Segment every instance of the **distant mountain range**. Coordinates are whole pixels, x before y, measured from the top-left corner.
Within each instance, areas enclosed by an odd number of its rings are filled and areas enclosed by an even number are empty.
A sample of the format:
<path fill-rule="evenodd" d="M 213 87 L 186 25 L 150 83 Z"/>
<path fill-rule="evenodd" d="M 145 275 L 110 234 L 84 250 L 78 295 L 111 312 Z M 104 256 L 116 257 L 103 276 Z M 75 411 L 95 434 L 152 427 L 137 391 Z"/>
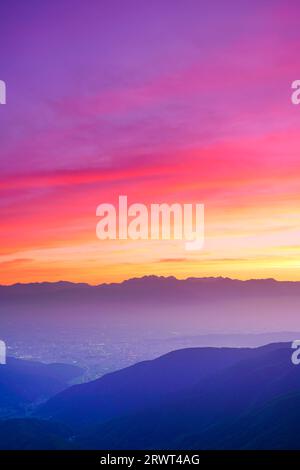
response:
<path fill-rule="evenodd" d="M 300 331 L 300 282 L 281 282 L 269 279 L 241 281 L 224 278 L 189 278 L 185 280 L 179 280 L 173 277 L 148 276 L 129 280 L 118 284 L 105 284 L 94 286 L 66 282 L 27 284 L 18 284 L 11 286 L 0 286 L 0 304 L 1 312 L 0 331 L 3 339 L 15 338 L 18 326 L 22 324 L 22 332 L 31 333 L 33 322 L 35 328 L 57 331 L 62 328 L 73 328 L 77 331 L 84 325 L 85 330 L 101 329 L 104 324 L 116 332 L 121 321 L 128 326 L 129 334 L 137 328 L 143 336 L 145 329 L 151 330 L 154 337 L 164 332 L 169 335 L 170 331 L 179 331 L 181 335 L 217 333 L 229 333 L 240 332 L 255 333 L 283 331 Z"/>
<path fill-rule="evenodd" d="M 16 284 L 8 286 L 0 286 L 0 298 L 2 302 L 19 299 L 30 301 L 47 297 L 48 301 L 63 299 L 87 298 L 96 300 L 111 301 L 116 300 L 117 302 L 127 300 L 142 301 L 149 300 L 153 302 L 172 299 L 178 301 L 194 301 L 198 299 L 208 299 L 217 294 L 227 297 L 246 296 L 252 295 L 259 296 L 273 295 L 278 296 L 294 295 L 292 296 L 300 296 L 300 282 L 278 281 L 271 279 L 256 279 L 243 281 L 220 277 L 196 278 L 189 278 L 180 280 L 172 276 L 168 277 L 156 276 L 146 276 L 139 278 L 134 278 L 118 283 L 102 284 L 94 286 L 83 283 L 75 283 L 64 281 L 50 283 L 46 282 L 26 284 Z"/>

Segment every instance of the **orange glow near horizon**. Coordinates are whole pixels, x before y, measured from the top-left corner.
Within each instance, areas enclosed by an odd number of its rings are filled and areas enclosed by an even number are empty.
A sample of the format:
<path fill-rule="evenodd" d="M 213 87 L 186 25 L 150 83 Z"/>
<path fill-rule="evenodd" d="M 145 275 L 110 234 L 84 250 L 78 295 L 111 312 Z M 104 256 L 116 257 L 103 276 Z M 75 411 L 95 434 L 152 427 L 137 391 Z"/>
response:
<path fill-rule="evenodd" d="M 40 175 L 11 179 L 15 185 L 5 189 L 7 201 L 14 201 L 21 191 L 24 196 L 21 208 L 17 215 L 14 203 L 6 205 L 6 217 L 2 217 L 1 246 L 1 283 L 30 282 L 67 280 L 95 284 L 120 281 L 133 277 L 153 274 L 183 278 L 191 276 L 221 276 L 242 279 L 271 277 L 281 280 L 300 280 L 298 265 L 300 252 L 299 239 L 299 194 L 298 163 L 294 156 L 299 150 L 292 136 L 283 135 L 287 146 L 293 145 L 287 168 L 271 167 L 270 162 L 262 159 L 263 154 L 270 155 L 281 141 L 277 138 L 277 144 L 264 138 L 257 143 L 258 149 L 246 155 L 240 142 L 192 152 L 173 160 L 174 164 L 162 175 L 157 167 L 128 171 L 92 171 L 73 174 Z M 202 252 L 186 252 L 181 241 L 101 241 L 96 238 L 95 230 L 98 219 L 95 215 L 96 206 L 103 201 L 117 204 L 119 194 L 128 194 L 128 203 L 140 202 L 148 204 L 158 202 L 205 202 L 205 246 Z M 226 154 L 227 164 L 223 163 L 221 154 Z M 249 152 L 250 144 L 246 141 L 245 148 Z"/>

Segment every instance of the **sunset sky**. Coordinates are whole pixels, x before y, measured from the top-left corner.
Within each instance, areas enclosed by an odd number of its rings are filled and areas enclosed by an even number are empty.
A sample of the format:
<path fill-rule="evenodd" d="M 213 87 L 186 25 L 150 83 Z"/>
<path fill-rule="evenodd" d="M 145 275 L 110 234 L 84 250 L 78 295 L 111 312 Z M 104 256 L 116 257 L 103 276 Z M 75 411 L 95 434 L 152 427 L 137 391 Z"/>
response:
<path fill-rule="evenodd" d="M 300 2 L 295 0 L 212 1 L 186 0 L 90 0 L 86 2 L 75 0 L 11 1 L 0 5 L 0 78 L 7 84 L 7 105 L 0 105 L 0 248 L 0 283 L 68 280 L 89 283 L 113 282 L 145 274 L 173 275 L 180 278 L 192 276 L 226 276 L 243 279 L 272 277 L 282 280 L 300 280 L 300 107 L 291 103 L 291 83 L 300 77 Z M 129 203 L 205 203 L 205 246 L 201 252 L 186 252 L 181 241 L 99 241 L 96 236 L 96 207 L 103 202 L 116 203 L 120 194 L 128 195 Z"/>

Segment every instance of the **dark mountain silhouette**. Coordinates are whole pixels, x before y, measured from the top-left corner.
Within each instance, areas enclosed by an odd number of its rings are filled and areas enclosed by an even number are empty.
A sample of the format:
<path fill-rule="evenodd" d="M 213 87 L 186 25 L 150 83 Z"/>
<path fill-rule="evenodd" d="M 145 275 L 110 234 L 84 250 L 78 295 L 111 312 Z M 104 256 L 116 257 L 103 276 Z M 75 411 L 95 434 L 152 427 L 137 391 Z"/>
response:
<path fill-rule="evenodd" d="M 71 441 L 72 435 L 71 431 L 65 426 L 59 423 L 55 423 L 47 421 L 32 419 L 13 419 L 9 420 L 0 421 L 0 450 L 54 450 L 71 449 L 72 447 Z"/>
<path fill-rule="evenodd" d="M 215 370 L 207 377 L 191 387 L 181 391 L 177 396 L 171 395 L 158 404 L 147 407 L 142 411 L 124 415 L 104 423 L 92 426 L 90 431 L 83 434 L 77 444 L 87 448 L 134 449 L 178 449 L 281 448 L 300 448 L 295 436 L 297 421 L 294 414 L 294 406 L 299 402 L 300 390 L 300 370 L 290 362 L 290 345 L 281 344 L 254 349 L 251 354 L 225 369 Z M 290 394 L 294 394 L 291 403 L 289 400 Z M 290 441 L 288 435 L 293 435 Z M 283 429 L 281 423 L 283 417 Z"/>
<path fill-rule="evenodd" d="M 218 437 L 221 446 L 225 428 L 230 427 L 234 421 L 264 405 L 275 398 L 300 390 L 300 370 L 291 363 L 291 351 L 290 344 L 272 344 L 255 349 L 199 348 L 176 351 L 152 361 L 147 361 L 103 377 L 96 381 L 71 387 L 50 400 L 38 410 L 38 416 L 63 422 L 73 426 L 77 432 L 90 427 L 91 431 L 81 438 L 87 447 L 102 448 L 184 448 L 211 447 Z M 211 440 L 207 437 L 212 433 Z"/>
<path fill-rule="evenodd" d="M 244 414 L 223 432 L 222 436 L 208 435 L 210 448 L 229 449 L 257 449 L 261 450 L 266 449 L 300 449 L 300 443 L 298 433 L 300 414 L 300 392 L 295 392 L 275 398 L 264 405 Z"/>
<path fill-rule="evenodd" d="M 38 409 L 37 419 L 4 421 L 0 426 L 0 439 L 3 433 L 3 448 L 27 448 L 31 445 L 40 448 L 125 449 L 300 449 L 297 433 L 298 419 L 300 415 L 300 368 L 291 363 L 291 345 L 282 343 L 255 348 L 197 348 L 175 351 L 151 361 L 146 361 L 107 375 L 95 381 L 71 387 L 52 398 Z"/>
<path fill-rule="evenodd" d="M 0 417 L 22 415 L 36 404 L 67 388 L 71 381 L 81 375 L 83 371 L 78 367 L 65 364 L 47 364 L 31 361 L 27 361 L 8 357 L 7 364 L 0 366 Z"/>
<path fill-rule="evenodd" d="M 114 417 L 136 411 L 150 405 L 158 403 L 170 396 L 175 396 L 183 390 L 196 384 L 201 380 L 205 381 L 213 372 L 225 369 L 252 354 L 252 350 L 246 348 L 241 350 L 228 348 L 192 348 L 172 352 L 154 360 L 141 362 L 135 365 L 113 373 L 108 374 L 92 382 L 76 385 L 68 389 L 51 399 L 37 411 L 37 415 L 41 417 L 65 422 L 76 427 L 86 426 L 92 423 L 106 421 Z"/>

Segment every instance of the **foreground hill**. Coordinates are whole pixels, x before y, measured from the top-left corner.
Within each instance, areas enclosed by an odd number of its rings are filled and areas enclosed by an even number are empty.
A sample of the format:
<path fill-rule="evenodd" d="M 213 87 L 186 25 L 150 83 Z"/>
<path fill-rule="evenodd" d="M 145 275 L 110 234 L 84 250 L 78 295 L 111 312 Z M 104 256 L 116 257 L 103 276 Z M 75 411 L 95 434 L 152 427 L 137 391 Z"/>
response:
<path fill-rule="evenodd" d="M 77 436 L 77 447 L 106 449 L 157 448 L 262 448 L 286 446 L 289 442 L 283 433 L 292 434 L 296 423 L 294 411 L 287 398 L 291 393 L 296 404 L 300 394 L 300 368 L 291 364 L 291 345 L 281 343 L 253 349 L 211 348 L 198 348 L 175 351 L 152 361 L 147 361 L 103 377 L 93 382 L 74 386 L 52 398 L 38 410 L 38 417 L 62 422 L 72 426 Z M 286 417 L 282 429 L 275 419 L 280 419 L 282 413 Z M 291 445 L 295 446 L 295 440 L 291 440 Z"/>
<path fill-rule="evenodd" d="M 0 450 L 55 450 L 70 449 L 72 448 L 71 441 L 72 435 L 70 430 L 65 426 L 59 423 L 55 423 L 33 419 L 12 419 L 0 421 Z"/>
<path fill-rule="evenodd" d="M 31 448 L 126 449 L 300 449 L 297 432 L 300 415 L 300 368 L 291 363 L 291 345 L 282 343 L 255 348 L 198 348 L 175 351 L 151 361 L 146 361 L 107 375 L 95 381 L 71 387 L 51 398 L 38 408 L 34 418 L 23 420 L 7 420 L 0 423 L 1 448 Z"/>
<path fill-rule="evenodd" d="M 96 422 L 100 423 L 122 415 L 127 414 L 161 402 L 171 396 L 176 396 L 185 389 L 196 385 L 199 381 L 204 382 L 214 372 L 224 370 L 241 360 L 246 358 L 253 354 L 253 350 L 249 349 L 218 348 L 192 348 L 172 352 L 154 360 L 141 362 L 135 365 L 113 373 L 108 374 L 92 382 L 76 385 L 55 396 L 39 409 L 37 413 L 39 417 L 65 422 L 76 427 L 86 426 Z"/>
<path fill-rule="evenodd" d="M 7 364 L 0 366 L 0 418 L 18 415 L 21 416 L 42 401 L 47 399 L 66 388 L 73 380 L 81 375 L 83 371 L 78 367 L 72 365 L 62 364 L 45 364 L 33 361 L 27 361 L 8 357 Z"/>
<path fill-rule="evenodd" d="M 87 448 L 140 449 L 186 449 L 275 448 L 300 448 L 300 444 L 293 434 L 296 433 L 298 412 L 295 408 L 299 403 L 300 389 L 300 370 L 290 362 L 290 345 L 281 345 L 271 345 L 253 350 L 243 358 L 243 350 L 236 350 L 241 353 L 240 361 L 219 370 L 211 369 L 211 374 L 191 387 L 185 388 L 176 395 L 170 395 L 159 403 L 144 409 L 92 427 L 89 431 L 83 433 L 77 444 Z"/>

